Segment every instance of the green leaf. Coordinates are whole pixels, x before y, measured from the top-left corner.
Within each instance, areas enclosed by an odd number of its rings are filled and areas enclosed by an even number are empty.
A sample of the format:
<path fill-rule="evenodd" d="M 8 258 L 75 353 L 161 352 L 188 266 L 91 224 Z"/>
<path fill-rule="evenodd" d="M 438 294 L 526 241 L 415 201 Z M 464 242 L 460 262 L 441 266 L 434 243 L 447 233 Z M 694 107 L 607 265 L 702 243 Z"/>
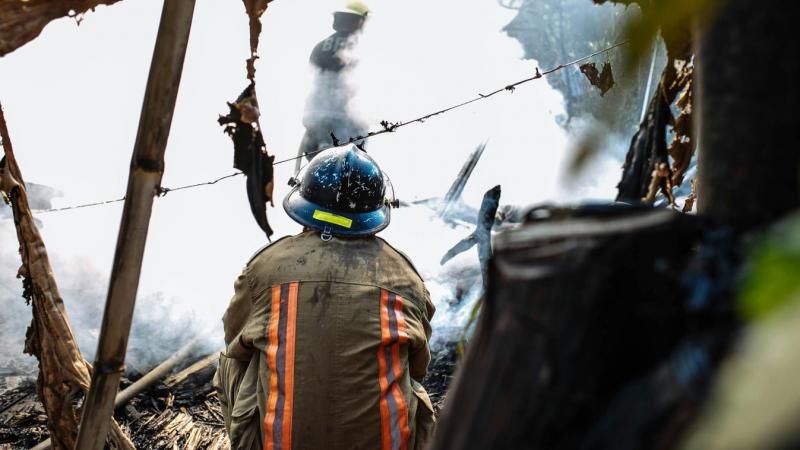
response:
<path fill-rule="evenodd" d="M 739 298 L 739 310 L 743 317 L 749 320 L 757 320 L 769 315 L 800 294 L 800 214 L 796 214 L 775 226 L 756 242 L 751 250 Z"/>
<path fill-rule="evenodd" d="M 651 51 L 653 41 L 660 30 L 670 51 L 677 51 L 680 46 L 689 45 L 691 28 L 696 24 L 702 27 L 707 25 L 716 17 L 716 13 L 724 4 L 725 0 L 654 0 L 650 2 L 637 2 L 642 9 L 643 13 L 629 21 L 625 29 L 625 35 L 628 42 L 626 64 L 628 70 L 634 67 Z"/>

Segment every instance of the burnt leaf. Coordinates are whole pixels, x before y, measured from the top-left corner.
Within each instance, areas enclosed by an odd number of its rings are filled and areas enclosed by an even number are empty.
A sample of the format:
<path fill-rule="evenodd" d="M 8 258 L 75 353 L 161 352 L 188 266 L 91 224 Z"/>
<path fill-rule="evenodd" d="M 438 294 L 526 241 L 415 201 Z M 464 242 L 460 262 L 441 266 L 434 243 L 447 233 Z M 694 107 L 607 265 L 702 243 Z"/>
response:
<path fill-rule="evenodd" d="M 657 193 L 661 191 L 668 200 L 670 205 L 674 205 L 674 199 L 671 192 L 671 183 L 670 179 L 671 175 L 668 163 L 662 162 L 661 163 L 657 163 L 650 175 L 650 183 L 647 194 L 641 199 L 642 202 L 649 203 L 655 201 Z"/>
<path fill-rule="evenodd" d="M 271 0 L 243 0 L 244 5 L 249 19 L 250 49 L 250 58 L 247 59 L 247 78 L 252 81 L 255 75 L 255 69 L 254 65 L 255 61 L 258 57 L 257 52 L 262 25 L 260 21 L 261 16 L 267 8 L 268 4 Z"/>
<path fill-rule="evenodd" d="M 638 130 L 632 139 L 623 168 L 622 178 L 618 186 L 617 201 L 639 201 L 644 197 L 648 197 L 653 178 L 652 173 L 653 169 L 661 163 L 668 163 L 668 155 L 666 145 L 666 127 L 671 117 L 669 105 L 664 98 L 661 90 L 657 90 L 648 108 L 646 116 L 640 125 Z"/>
<path fill-rule="evenodd" d="M 670 156 L 673 160 L 672 169 L 673 173 L 672 180 L 673 185 L 680 186 L 695 150 L 695 141 L 693 137 L 692 90 L 693 64 L 683 61 L 679 63 L 680 69 L 675 81 L 669 89 L 677 98 L 674 102 L 680 112 L 673 124 L 674 137 L 668 150 Z"/>
<path fill-rule="evenodd" d="M 683 213 L 687 213 L 691 212 L 697 199 L 697 185 L 696 178 L 691 180 L 691 184 L 692 190 L 691 194 L 686 198 L 682 211 Z"/>
<path fill-rule="evenodd" d="M 689 166 L 689 164 L 693 155 L 694 146 L 691 141 L 686 140 L 674 139 L 668 150 L 668 151 L 673 160 L 672 168 L 673 172 L 672 181 L 674 185 L 679 186 L 683 181 L 683 177 Z"/>
<path fill-rule="evenodd" d="M 591 84 L 599 89 L 602 97 L 613 87 L 615 83 L 613 75 L 613 71 L 610 62 L 605 62 L 601 71 L 598 71 L 595 63 L 586 63 L 580 66 L 580 70 L 587 78 Z"/>
<path fill-rule="evenodd" d="M 83 19 L 83 14 L 99 5 L 112 5 L 120 0 L 58 0 L 38 1 L 34 2 L 17 0 L 0 0 L 0 56 L 4 56 L 37 37 L 50 21 L 67 16 L 75 18 L 78 23 Z"/>
<path fill-rule="evenodd" d="M 272 203 L 273 179 L 273 164 L 274 157 L 268 154 L 259 123 L 259 111 L 254 82 L 252 83 L 240 94 L 236 101 L 228 104 L 230 111 L 228 115 L 219 117 L 218 122 L 223 128 L 224 132 L 230 136 L 234 145 L 234 168 L 242 171 L 247 178 L 246 188 L 251 211 L 257 223 L 269 239 L 273 232 L 268 222 L 266 210 L 266 202 Z"/>

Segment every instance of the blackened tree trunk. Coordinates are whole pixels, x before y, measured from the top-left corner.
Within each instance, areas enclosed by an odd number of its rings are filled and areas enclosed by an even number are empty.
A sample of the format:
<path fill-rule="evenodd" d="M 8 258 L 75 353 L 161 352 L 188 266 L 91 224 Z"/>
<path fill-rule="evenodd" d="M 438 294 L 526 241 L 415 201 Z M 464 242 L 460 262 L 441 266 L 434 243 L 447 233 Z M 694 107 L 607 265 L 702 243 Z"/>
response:
<path fill-rule="evenodd" d="M 798 88 L 800 56 L 796 33 L 800 20 L 797 2 L 755 2 L 751 0 L 728 0 L 710 27 L 701 34 L 697 51 L 698 81 L 700 113 L 699 178 L 699 211 L 717 223 L 743 229 L 771 222 L 800 204 L 800 97 Z"/>

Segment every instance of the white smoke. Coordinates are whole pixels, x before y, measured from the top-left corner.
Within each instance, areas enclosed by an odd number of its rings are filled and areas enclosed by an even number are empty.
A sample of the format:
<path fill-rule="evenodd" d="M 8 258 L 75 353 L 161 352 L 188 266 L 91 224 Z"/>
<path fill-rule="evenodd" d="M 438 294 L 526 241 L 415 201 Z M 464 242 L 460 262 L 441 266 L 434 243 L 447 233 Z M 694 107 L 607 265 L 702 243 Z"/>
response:
<path fill-rule="evenodd" d="M 178 349 L 185 341 L 185 336 L 194 334 L 195 310 L 178 298 L 168 298 L 161 292 L 139 295 L 126 361 L 128 371 L 143 372 L 156 365 Z M 103 313 L 108 279 L 106 275 L 98 271 L 87 258 L 76 258 L 65 261 L 57 255 L 50 255 L 51 262 L 54 267 L 59 290 L 67 308 L 67 313 L 79 346 L 85 358 L 92 362 L 95 353 L 99 334 L 99 319 Z M 22 280 L 14 277 L 21 262 L 16 246 L 4 245 L 0 247 L 0 309 L 3 313 L 0 317 L 0 375 L 35 374 L 37 362 L 34 357 L 22 353 L 27 329 L 31 322 L 31 307 L 22 296 Z M 11 219 L 0 219 L 0 242 L 7 244 L 16 243 L 15 230 Z"/>
<path fill-rule="evenodd" d="M 40 38 L 0 60 L 0 93 L 20 165 L 26 178 L 44 182 L 64 192 L 56 207 L 123 196 L 161 4 L 153 0 L 115 4 L 88 15 L 79 27 L 67 19 L 49 25 Z M 561 95 L 540 79 L 473 105 L 372 139 L 367 149 L 391 177 L 398 197 L 407 200 L 443 196 L 469 153 L 484 140 L 489 144 L 464 192 L 464 201 L 477 208 L 484 192 L 498 183 L 504 188 L 500 204 L 524 204 L 614 193 L 598 176 L 588 178 L 597 184 L 566 186 L 560 182 L 570 156 L 570 137 L 557 123 L 564 111 Z M 519 45 L 500 31 L 514 14 L 491 0 L 472 1 L 440 0 L 435 2 L 378 0 L 369 4 L 373 11 L 357 49 L 360 64 L 353 70 L 354 106 L 375 130 L 381 120 L 405 121 L 533 75 L 537 63 L 523 60 Z M 128 356 L 150 362 L 164 357 L 196 333 L 206 334 L 209 351 L 221 346 L 220 319 L 230 297 L 234 278 L 265 239 L 250 215 L 242 177 L 215 185 L 173 193 L 155 202 Z M 164 186 L 171 187 L 213 179 L 232 171 L 232 145 L 214 121 L 246 84 L 244 62 L 248 55 L 247 19 L 240 2 L 198 2 L 167 152 Z M 265 137 L 269 151 L 280 159 L 295 156 L 303 133 L 303 110 L 314 80 L 307 60 L 314 45 L 331 33 L 332 13 L 340 4 L 320 1 L 276 1 L 266 10 L 256 75 Z M 93 353 L 120 219 L 121 203 L 38 216 L 68 310 L 86 355 Z M 478 279 L 476 251 L 465 252 L 441 268 L 439 260 L 446 250 L 472 231 L 469 227 L 449 227 L 424 207 L 396 210 L 384 237 L 411 256 L 426 279 L 439 309 L 433 323 L 438 330 L 464 323 L 477 291 L 457 279 Z M 16 268 L 16 240 L 6 220 L 0 240 L 0 297 L 20 289 L 12 273 Z M 5 304 L 0 316 L 4 330 L 13 322 L 16 336 L 30 322 L 29 309 Z M 301 230 L 278 206 L 267 213 L 278 237 Z M 276 165 L 276 204 L 286 194 L 294 163 Z M 597 166 L 604 173 L 613 163 Z"/>

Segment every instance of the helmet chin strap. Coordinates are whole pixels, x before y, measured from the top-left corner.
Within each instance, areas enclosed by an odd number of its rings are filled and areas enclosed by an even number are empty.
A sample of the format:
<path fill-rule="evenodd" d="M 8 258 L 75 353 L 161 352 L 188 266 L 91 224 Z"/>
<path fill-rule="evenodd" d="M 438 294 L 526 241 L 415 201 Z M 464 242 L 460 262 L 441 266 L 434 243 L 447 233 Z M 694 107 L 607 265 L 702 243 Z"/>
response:
<path fill-rule="evenodd" d="M 328 226 L 326 225 L 323 230 L 323 231 L 320 236 L 321 240 L 325 242 L 327 242 L 331 240 L 333 236 L 332 233 L 332 229 Z"/>

